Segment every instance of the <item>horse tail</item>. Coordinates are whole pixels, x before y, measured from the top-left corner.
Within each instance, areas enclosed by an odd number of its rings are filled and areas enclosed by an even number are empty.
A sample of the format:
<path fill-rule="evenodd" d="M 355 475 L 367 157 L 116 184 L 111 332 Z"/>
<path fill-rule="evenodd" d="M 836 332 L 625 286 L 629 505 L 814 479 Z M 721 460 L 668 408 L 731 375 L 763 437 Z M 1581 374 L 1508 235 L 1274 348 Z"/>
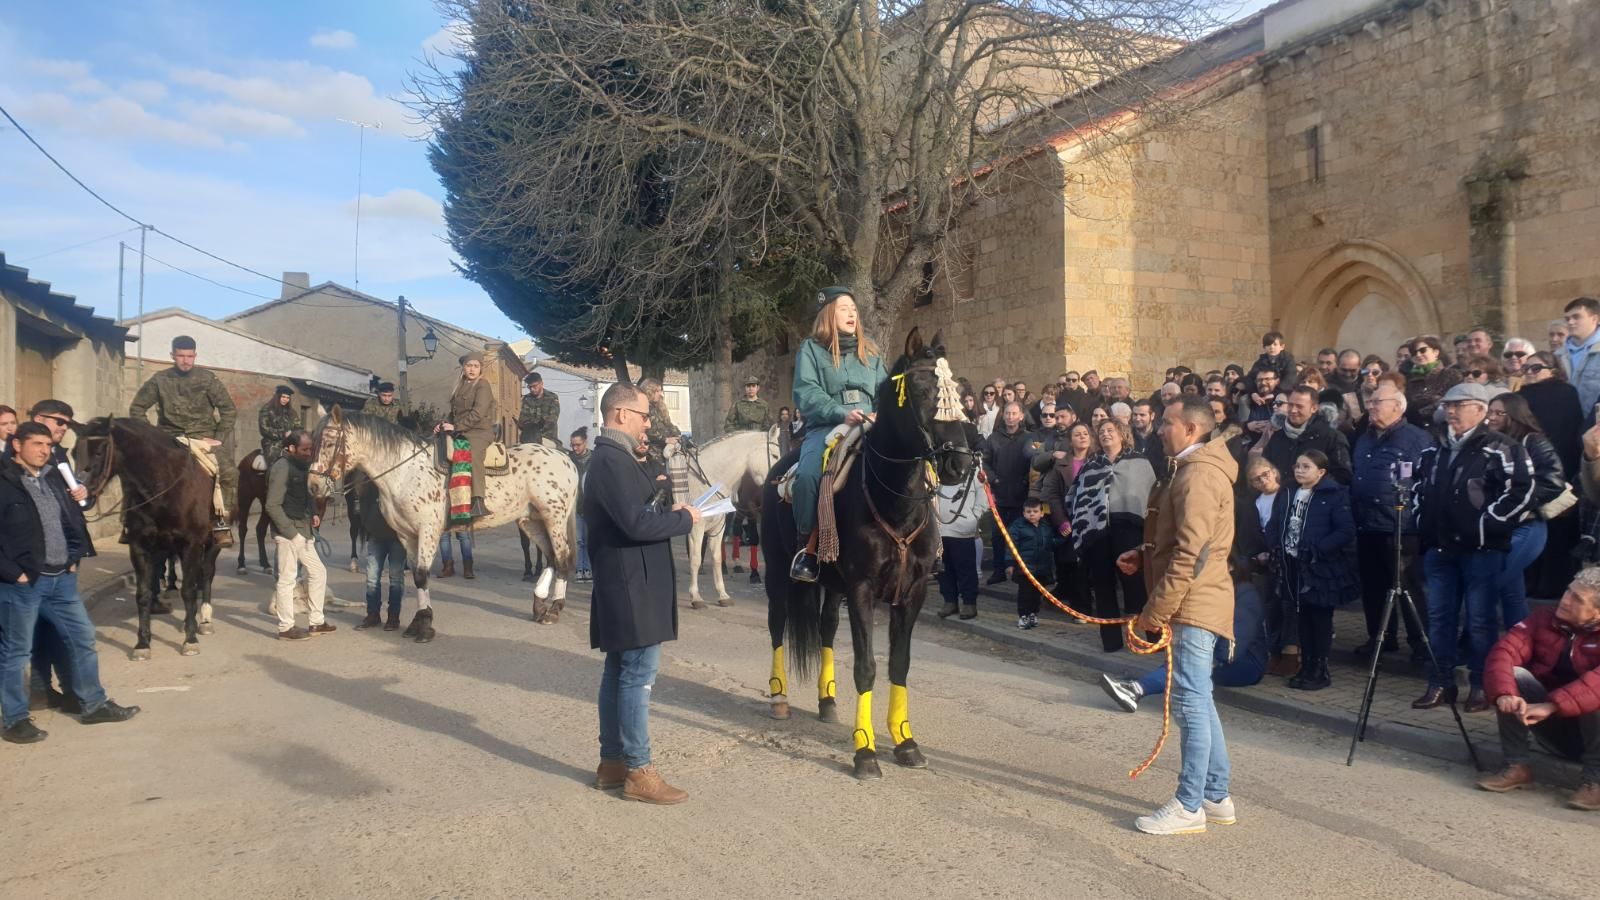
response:
<path fill-rule="evenodd" d="M 794 582 L 788 578 L 789 567 L 796 549 L 797 537 L 791 506 L 780 499 L 776 483 L 794 464 L 798 457 L 798 449 L 794 449 L 771 468 L 762 486 L 760 548 L 768 574 L 764 580 L 768 601 L 769 632 L 775 647 L 781 642 L 786 646 L 785 655 L 801 677 L 807 677 L 819 665 L 822 646 L 821 619 L 823 592 L 820 585 Z"/>

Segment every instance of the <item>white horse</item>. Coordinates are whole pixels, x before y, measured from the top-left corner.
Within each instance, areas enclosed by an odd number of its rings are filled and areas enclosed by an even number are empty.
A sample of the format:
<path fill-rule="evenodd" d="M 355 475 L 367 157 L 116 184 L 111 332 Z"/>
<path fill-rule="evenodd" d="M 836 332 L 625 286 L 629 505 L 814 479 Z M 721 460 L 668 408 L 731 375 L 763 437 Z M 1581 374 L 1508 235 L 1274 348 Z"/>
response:
<path fill-rule="evenodd" d="M 381 514 L 407 547 L 418 595 L 418 610 L 404 634 L 422 644 L 434 638 L 428 583 L 430 568 L 446 526 L 446 479 L 435 466 L 435 445 L 378 417 L 344 413 L 336 406 L 317 428 L 313 454 L 311 487 L 314 497 L 327 497 L 347 471 L 360 468 L 377 484 Z M 486 477 L 484 502 L 491 514 L 474 522 L 474 528 L 496 527 L 513 521 L 556 567 L 542 572 L 535 589 L 533 619 L 549 625 L 557 621 L 564 597 L 565 581 L 575 572 L 578 480 L 577 469 L 564 452 L 540 445 L 526 444 L 508 448 L 508 472 Z M 555 580 L 556 598 L 547 608 L 543 602 Z"/>
<path fill-rule="evenodd" d="M 720 496 L 730 497 L 738 509 L 759 519 L 762 485 L 770 469 L 780 457 L 777 426 L 765 433 L 752 431 L 730 433 L 715 439 L 688 455 L 673 445 L 668 446 L 666 455 L 669 468 L 686 467 L 689 492 L 679 500 L 693 501 L 716 485 L 722 485 Z M 726 524 L 724 515 L 698 520 L 689 535 L 690 595 L 692 608 L 699 609 L 705 606 L 698 589 L 704 536 L 711 535 L 711 572 L 719 606 L 732 606 L 732 600 L 726 591 L 722 570 L 722 539 Z"/>

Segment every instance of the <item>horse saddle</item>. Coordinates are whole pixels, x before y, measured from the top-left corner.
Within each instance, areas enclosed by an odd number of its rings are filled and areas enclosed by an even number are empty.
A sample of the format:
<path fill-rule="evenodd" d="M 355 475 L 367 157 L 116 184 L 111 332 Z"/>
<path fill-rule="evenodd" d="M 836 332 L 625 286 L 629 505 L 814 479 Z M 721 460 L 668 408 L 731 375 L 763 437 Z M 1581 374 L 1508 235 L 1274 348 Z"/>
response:
<path fill-rule="evenodd" d="M 505 475 L 509 470 L 509 457 L 504 443 L 500 441 L 491 441 L 484 451 L 484 474 L 490 476 Z M 450 472 L 450 444 L 449 435 L 442 433 L 436 444 L 435 469 L 442 476 L 448 476 Z"/>
<path fill-rule="evenodd" d="M 833 491 L 836 496 L 843 488 L 848 472 L 860 454 L 861 438 L 872 425 L 870 421 L 861 426 L 837 425 L 828 434 L 824 455 L 823 472 L 834 472 Z M 792 505 L 793 484 L 799 467 L 798 462 L 777 478 L 777 492 L 783 503 Z"/>

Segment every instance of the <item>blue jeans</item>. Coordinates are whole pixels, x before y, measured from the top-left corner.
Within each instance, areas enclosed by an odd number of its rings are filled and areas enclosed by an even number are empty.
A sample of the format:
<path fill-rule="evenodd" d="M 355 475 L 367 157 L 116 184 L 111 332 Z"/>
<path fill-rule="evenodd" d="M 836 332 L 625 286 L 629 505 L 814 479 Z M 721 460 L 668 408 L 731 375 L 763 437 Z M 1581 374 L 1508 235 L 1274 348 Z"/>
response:
<path fill-rule="evenodd" d="M 69 653 L 65 642 L 47 619 L 39 618 L 36 623 L 31 662 L 31 688 L 43 692 L 52 685 L 52 672 L 63 694 L 71 694 L 71 673 L 68 665 Z"/>
<path fill-rule="evenodd" d="M 399 616 L 404 588 L 403 578 L 407 555 L 403 545 L 398 539 L 378 540 L 370 538 L 367 547 L 366 572 L 366 610 L 368 616 L 378 616 L 381 610 L 381 582 L 383 571 L 387 568 L 389 580 L 388 609 L 391 616 Z"/>
<path fill-rule="evenodd" d="M 52 576 L 40 576 L 36 583 L 26 585 L 0 584 L 0 616 L 4 637 L 0 639 L 0 724 L 9 727 L 29 717 L 27 684 L 23 671 L 30 659 L 36 623 L 41 618 L 49 621 L 66 644 L 68 654 L 66 662 L 72 689 L 85 713 L 92 713 L 106 702 L 106 695 L 100 683 L 94 628 L 78 595 L 76 572 Z"/>
<path fill-rule="evenodd" d="M 1459 641 L 1461 609 L 1465 606 L 1469 641 L 1468 660 L 1471 687 L 1482 687 L 1485 656 L 1497 637 L 1497 623 L 1500 601 L 1497 586 L 1504 570 L 1507 553 L 1487 550 L 1447 554 L 1434 547 L 1424 555 L 1424 570 L 1427 586 L 1429 640 L 1440 667 L 1428 671 L 1429 687 L 1453 686 Z"/>
<path fill-rule="evenodd" d="M 648 766 L 651 762 L 648 722 L 649 701 L 659 667 L 660 645 L 656 644 L 638 649 L 606 652 L 598 700 L 600 729 L 600 753 L 602 759 L 623 759 L 630 769 Z"/>
<path fill-rule="evenodd" d="M 1497 582 L 1501 628 L 1509 629 L 1527 616 L 1529 611 L 1526 595 L 1525 571 L 1542 553 L 1547 541 L 1547 526 L 1544 520 L 1534 519 L 1517 527 L 1512 536 L 1510 551 L 1505 556 L 1504 568 Z"/>
<path fill-rule="evenodd" d="M 1217 635 L 1198 627 L 1182 624 L 1173 626 L 1173 687 L 1172 704 L 1181 732 L 1181 764 L 1176 798 L 1189 813 L 1199 810 L 1202 800 L 1220 801 L 1229 796 L 1230 765 L 1224 736 L 1213 698 L 1213 660 Z"/>
<path fill-rule="evenodd" d="M 1266 671 L 1258 661 L 1243 657 L 1239 657 L 1230 663 L 1216 664 L 1212 671 L 1213 685 L 1225 687 L 1245 687 L 1259 684 Z M 1166 666 L 1162 665 L 1140 677 L 1137 681 L 1142 690 L 1142 696 L 1158 696 L 1165 692 L 1166 684 Z"/>
<path fill-rule="evenodd" d="M 798 537 L 808 536 L 816 527 L 817 506 L 827 437 L 832 431 L 832 427 L 818 427 L 807 432 L 803 441 L 792 489 L 793 511 Z"/>
<path fill-rule="evenodd" d="M 459 531 L 454 534 L 460 547 L 463 561 L 469 561 L 473 559 L 473 553 L 474 537 L 471 531 Z M 450 534 L 447 532 L 441 536 L 439 555 L 442 561 L 452 561 L 452 554 L 450 540 Z"/>
<path fill-rule="evenodd" d="M 583 516 L 579 515 L 577 519 L 577 571 L 586 573 L 590 571 L 591 567 L 587 548 L 586 529 L 586 524 Z"/>

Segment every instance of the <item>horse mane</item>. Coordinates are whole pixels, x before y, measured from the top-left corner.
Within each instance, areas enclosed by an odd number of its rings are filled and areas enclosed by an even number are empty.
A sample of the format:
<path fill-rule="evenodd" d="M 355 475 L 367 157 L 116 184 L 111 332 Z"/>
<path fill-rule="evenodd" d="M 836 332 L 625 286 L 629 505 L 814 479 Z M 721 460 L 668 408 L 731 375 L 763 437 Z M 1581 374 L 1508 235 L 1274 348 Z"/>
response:
<path fill-rule="evenodd" d="M 424 443 L 422 438 L 382 417 L 360 413 L 341 413 L 346 424 L 362 429 L 377 448 L 386 452 L 397 454 L 413 452 Z M 319 447 L 323 430 L 330 420 L 330 416 L 324 416 L 314 430 L 314 441 Z"/>

